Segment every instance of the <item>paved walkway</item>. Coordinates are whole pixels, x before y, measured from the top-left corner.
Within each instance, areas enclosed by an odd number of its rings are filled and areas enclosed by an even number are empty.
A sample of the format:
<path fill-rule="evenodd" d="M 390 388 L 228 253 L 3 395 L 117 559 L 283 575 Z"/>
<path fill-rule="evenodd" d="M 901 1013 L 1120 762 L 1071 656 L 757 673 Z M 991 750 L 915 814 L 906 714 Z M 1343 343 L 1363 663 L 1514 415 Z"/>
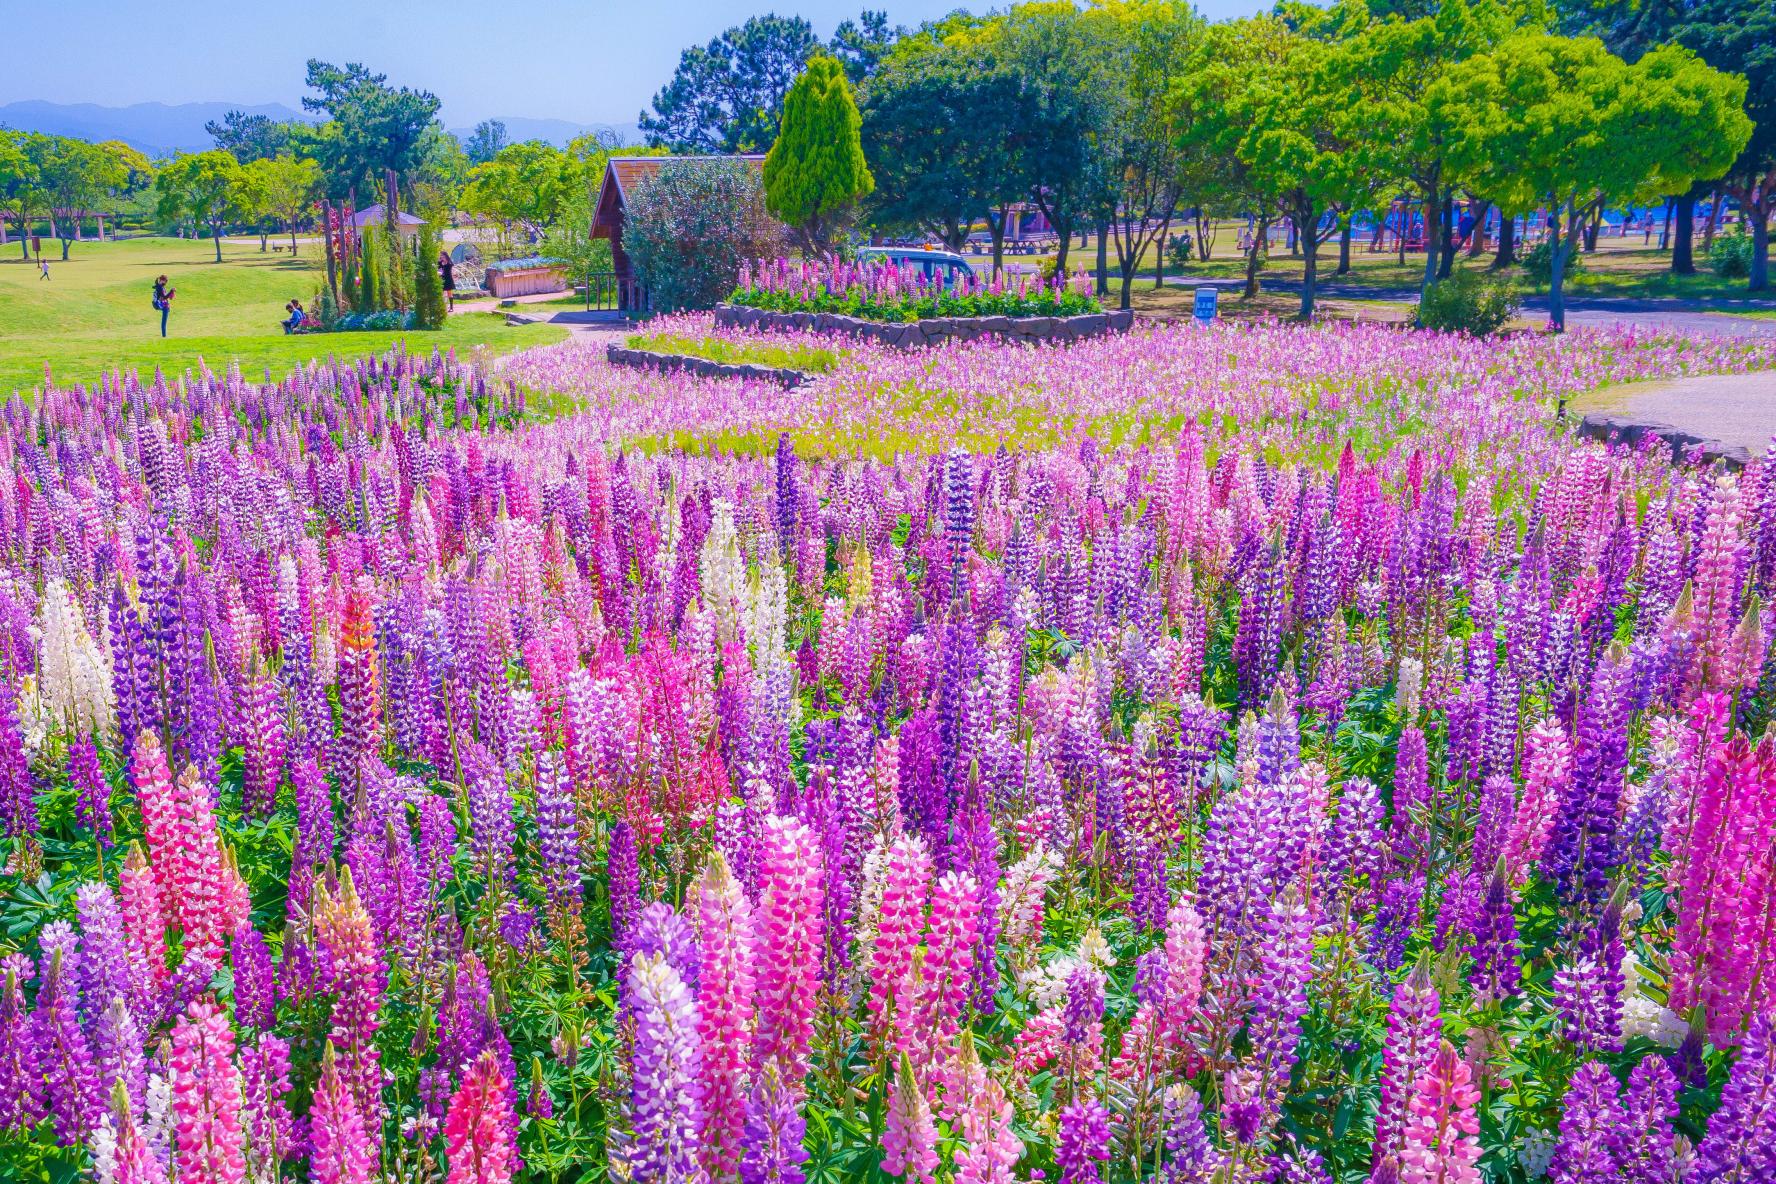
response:
<path fill-rule="evenodd" d="M 1579 400 L 1574 409 L 1580 413 L 1607 411 L 1629 415 L 1639 420 L 1671 424 L 1696 435 L 1718 440 L 1729 446 L 1743 447 L 1754 456 L 1764 454 L 1776 432 L 1776 371 L 1762 371 L 1745 374 L 1712 375 L 1607 388 Z"/>

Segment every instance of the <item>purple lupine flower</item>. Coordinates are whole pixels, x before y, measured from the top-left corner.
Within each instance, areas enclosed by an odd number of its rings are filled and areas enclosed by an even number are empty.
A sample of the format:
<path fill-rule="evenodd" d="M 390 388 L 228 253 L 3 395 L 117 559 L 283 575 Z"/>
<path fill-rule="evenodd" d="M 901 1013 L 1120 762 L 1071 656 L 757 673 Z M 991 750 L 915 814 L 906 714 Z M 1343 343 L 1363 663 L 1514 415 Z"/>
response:
<path fill-rule="evenodd" d="M 108 1010 L 114 999 L 130 1001 L 134 998 L 124 923 L 116 896 L 104 881 L 92 881 L 80 886 L 76 893 L 76 906 L 81 928 L 80 955 L 78 961 L 81 1014 L 89 1025 Z"/>
<path fill-rule="evenodd" d="M 1239 682 L 1239 703 L 1242 709 L 1256 709 L 1268 700 L 1275 681 L 1280 653 L 1285 593 L 1284 557 L 1279 544 L 1273 541 L 1254 572 L 1244 581 L 1233 648 L 1233 655 Z"/>
<path fill-rule="evenodd" d="M 789 433 L 781 433 L 778 438 L 775 456 L 777 537 L 781 556 L 788 557 L 795 537 L 797 510 L 796 459 Z"/>
<path fill-rule="evenodd" d="M 34 784 L 26 758 L 27 751 L 20 729 L 17 705 L 12 691 L 9 687 L 0 689 L 0 827 L 8 837 L 16 838 L 37 833 L 38 828 Z"/>
<path fill-rule="evenodd" d="M 1220 1165 L 1220 1157 L 1204 1126 L 1201 1100 L 1195 1089 L 1187 1084 L 1174 1084 L 1165 1091 L 1162 1112 L 1166 1157 L 1158 1179 L 1164 1184 L 1190 1184 L 1210 1178 Z"/>
<path fill-rule="evenodd" d="M 92 1052 L 101 1091 L 108 1096 L 121 1084 L 132 1106 L 139 1109 L 145 1100 L 147 1084 L 147 1064 L 143 1049 L 143 1037 L 134 1017 L 122 998 L 115 998 L 92 1026 Z"/>
<path fill-rule="evenodd" d="M 1609 1136 L 1611 1154 L 1624 1184 L 1664 1184 L 1674 1178 L 1676 1167 L 1676 1151 L 1673 1124 L 1679 1113 L 1677 1098 L 1679 1082 L 1661 1057 L 1653 1056 L 1641 1059 L 1630 1074 L 1623 1110 L 1623 1125 Z"/>
<path fill-rule="evenodd" d="M 1624 647 L 1616 642 L 1598 661 L 1581 721 L 1573 776 L 1563 795 L 1542 865 L 1563 900 L 1600 905 L 1608 889 L 1609 874 L 1621 861 L 1618 839 L 1619 807 L 1627 765 L 1630 660 Z"/>
<path fill-rule="evenodd" d="M 39 937 L 44 950 L 40 989 L 33 1018 L 33 1039 L 44 1075 L 49 1113 L 54 1122 L 57 1138 L 67 1144 L 84 1142 L 97 1127 L 104 1110 L 102 1086 L 86 1034 L 78 1023 L 74 948 L 75 940 L 71 930 L 60 936 L 49 933 L 63 923 L 51 923 Z"/>
<path fill-rule="evenodd" d="M 1698 1149 L 1698 1179 L 1715 1184 L 1749 1184 L 1776 1179 L 1776 1022 L 1768 1013 L 1754 1016 L 1722 1092 L 1721 1106 L 1709 1119 L 1707 1133 Z"/>
<path fill-rule="evenodd" d="M 1081 966 L 1073 971 L 1066 984 L 1067 995 L 1062 1013 L 1063 1022 L 1062 1040 L 1072 1047 L 1082 1047 L 1087 1043 L 1094 1025 L 1101 1022 L 1105 1004 L 1104 981 L 1100 972 L 1088 966 Z"/>
<path fill-rule="evenodd" d="M 700 950 L 695 932 L 685 918 L 664 901 L 654 901 L 642 907 L 636 915 L 628 941 L 629 953 L 632 959 L 644 957 L 663 957 L 690 990 L 696 991 L 700 977 Z"/>
<path fill-rule="evenodd" d="M 958 596 L 962 589 L 967 559 L 972 549 L 975 509 L 974 466 L 972 457 L 960 449 L 952 449 L 946 458 L 944 472 L 944 520 L 945 540 L 949 555 L 951 576 L 950 596 Z"/>
<path fill-rule="evenodd" d="M 1431 981 L 1429 959 L 1422 959 L 1396 989 L 1390 1008 L 1387 1033 L 1383 1045 L 1383 1059 L 1374 1153 L 1376 1161 L 1398 1156 L 1404 1148 L 1410 1108 L 1419 1077 L 1427 1070 L 1436 1055 L 1441 1041 L 1440 996 Z"/>
<path fill-rule="evenodd" d="M 1423 872 L 1390 881 L 1383 888 L 1373 924 L 1371 959 L 1380 970 L 1391 973 L 1404 963 L 1407 941 L 1417 924 L 1426 885 Z"/>
<path fill-rule="evenodd" d="M 92 831 L 95 839 L 102 848 L 109 849 L 113 844 L 113 822 L 110 801 L 110 786 L 100 767 L 97 748 L 90 736 L 84 734 L 70 743 L 68 757 L 68 780 L 76 792 L 76 815 L 81 824 Z"/>
<path fill-rule="evenodd" d="M 25 956 L 14 954 L 0 960 L 0 1131 L 33 1126 L 45 1117 L 44 1077 L 34 1025 L 27 1011 L 20 980 L 30 966 Z"/>
<path fill-rule="evenodd" d="M 663 955 L 637 953 L 628 976 L 628 993 L 636 1023 L 631 1092 L 631 1124 L 633 1132 L 632 1176 L 640 1184 L 667 1184 L 697 1175 L 701 1113 L 696 1087 L 699 1059 L 696 1000 L 684 982 Z"/>
<path fill-rule="evenodd" d="M 484 746 L 477 742 L 470 742 L 462 762 L 468 792 L 472 853 L 481 874 L 491 882 L 509 883 L 515 872 L 514 853 L 516 834 L 512 793 L 505 775 Z"/>
<path fill-rule="evenodd" d="M 538 843 L 539 872 L 552 908 L 561 909 L 577 905 L 580 892 L 582 856 L 573 788 L 560 753 L 550 750 L 539 754 L 536 764 L 535 806 Z"/>
<path fill-rule="evenodd" d="M 1502 857 L 1487 885 L 1473 928 L 1473 942 L 1468 951 L 1474 961 L 1473 984 L 1493 999 L 1516 994 L 1520 979 L 1518 960 L 1520 954 L 1512 898 L 1506 878 Z"/>
<path fill-rule="evenodd" d="M 808 1156 L 803 1144 L 805 1125 L 800 1106 L 799 1088 L 783 1081 L 777 1060 L 771 1059 L 760 1069 L 748 1099 L 743 1135 L 744 1147 L 740 1168 L 741 1184 L 804 1184 L 805 1176 L 802 1166 Z"/>
<path fill-rule="evenodd" d="M 1313 923 L 1297 891 L 1293 888 L 1272 905 L 1259 951 L 1260 973 L 1249 1030 L 1253 1058 L 1259 1071 L 1259 1098 L 1268 1118 L 1275 1118 L 1296 1061 L 1303 1017 L 1307 1009 L 1307 987 L 1312 974 Z"/>
<path fill-rule="evenodd" d="M 1612 1139 L 1623 1129 L 1624 1117 L 1617 1095 L 1617 1084 L 1606 1065 L 1595 1060 L 1581 1065 L 1573 1075 L 1564 1099 L 1558 1139 L 1549 1174 L 1552 1184 L 1606 1184 L 1619 1179 L 1611 1149 Z"/>
<path fill-rule="evenodd" d="M 1094 1184 L 1102 1179 L 1101 1164 L 1108 1160 L 1110 1152 L 1110 1130 L 1108 1112 L 1095 1098 L 1088 1097 L 1063 1107 L 1059 1119 L 1055 1158 L 1062 1184 Z"/>
<path fill-rule="evenodd" d="M 611 947 L 618 953 L 620 961 L 626 963 L 631 933 L 640 904 L 640 867 L 634 832 L 627 821 L 617 820 L 610 827 L 607 866 L 607 879 L 609 890 L 610 936 Z"/>
<path fill-rule="evenodd" d="M 236 1024 L 244 1030 L 271 1031 L 275 1022 L 275 998 L 273 966 L 269 950 L 262 936 L 249 924 L 243 924 L 234 934 L 231 951 L 234 970 L 234 1011 Z"/>

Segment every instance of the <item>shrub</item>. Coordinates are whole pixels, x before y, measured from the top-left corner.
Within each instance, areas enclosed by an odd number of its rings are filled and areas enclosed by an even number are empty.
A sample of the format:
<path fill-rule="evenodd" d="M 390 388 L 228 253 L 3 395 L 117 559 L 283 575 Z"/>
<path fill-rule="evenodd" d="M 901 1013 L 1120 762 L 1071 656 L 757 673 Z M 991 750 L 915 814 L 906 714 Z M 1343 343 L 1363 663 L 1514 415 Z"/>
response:
<path fill-rule="evenodd" d="M 767 213 L 759 171 L 745 162 L 720 160 L 674 160 L 663 165 L 658 175 L 635 193 L 626 211 L 622 242 L 647 288 L 653 309 L 661 311 L 711 307 L 733 290 L 745 260 L 775 256 L 782 250 L 783 230 Z"/>
<path fill-rule="evenodd" d="M 1447 332 L 1460 332 L 1483 338 L 1496 332 L 1516 316 L 1521 303 L 1517 290 L 1510 281 L 1463 270 L 1433 284 L 1425 291 L 1419 306 L 1417 319 L 1420 327 Z"/>
<path fill-rule="evenodd" d="M 1544 288 L 1551 284 L 1552 255 L 1551 240 L 1545 238 L 1520 255 L 1520 262 L 1525 276 L 1535 287 Z M 1568 281 L 1585 270 L 1582 251 L 1569 249 L 1564 263 L 1563 278 Z"/>
<path fill-rule="evenodd" d="M 1750 275 L 1753 252 L 1753 239 L 1741 228 L 1728 233 L 1717 234 L 1708 252 L 1710 268 L 1719 276 L 1728 279 L 1744 279 Z"/>
<path fill-rule="evenodd" d="M 1192 234 L 1187 231 L 1180 234 L 1172 235 L 1168 238 L 1167 251 L 1169 263 L 1174 267 L 1182 267 L 1188 264 L 1192 257 L 1194 249 Z"/>
<path fill-rule="evenodd" d="M 432 224 L 428 222 L 418 236 L 417 251 L 412 260 L 415 319 L 420 328 L 433 329 L 441 328 L 448 313 L 441 277 L 437 269 L 438 241 Z"/>

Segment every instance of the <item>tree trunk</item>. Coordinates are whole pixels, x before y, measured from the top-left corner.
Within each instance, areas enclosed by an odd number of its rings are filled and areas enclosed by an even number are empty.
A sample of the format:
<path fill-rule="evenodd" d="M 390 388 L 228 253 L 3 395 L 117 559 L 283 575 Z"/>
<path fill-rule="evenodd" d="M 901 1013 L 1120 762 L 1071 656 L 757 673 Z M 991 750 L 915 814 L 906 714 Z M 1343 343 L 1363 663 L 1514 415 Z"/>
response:
<path fill-rule="evenodd" d="M 1557 333 L 1565 332 L 1565 316 L 1563 284 L 1565 259 L 1570 247 L 1569 239 L 1562 236 L 1559 215 L 1557 210 L 1550 231 L 1550 328 Z"/>
<path fill-rule="evenodd" d="M 1515 263 L 1516 233 L 1516 216 L 1504 216 L 1501 212 L 1501 223 L 1497 251 L 1489 269 L 1498 270 Z"/>
<path fill-rule="evenodd" d="M 21 257 L 26 262 L 30 262 L 30 252 L 28 228 L 25 217 L 21 214 L 18 219 L 19 244 L 21 248 Z"/>
<path fill-rule="evenodd" d="M 293 225 L 290 228 L 290 251 L 293 258 L 297 255 L 298 251 L 296 231 Z"/>
<path fill-rule="evenodd" d="M 1677 199 L 1667 199 L 1663 213 L 1663 221 L 1661 229 L 1661 237 L 1659 250 L 1663 251 L 1669 249 L 1670 243 L 1674 209 Z"/>
<path fill-rule="evenodd" d="M 220 223 L 213 223 L 211 227 L 215 254 L 214 262 L 218 264 L 222 263 L 221 240 L 221 234 L 222 228 Z"/>
<path fill-rule="evenodd" d="M 1440 187 L 1433 186 L 1423 204 L 1425 224 L 1424 233 L 1425 266 L 1420 296 L 1437 280 L 1441 254 L 1439 247 L 1441 238 L 1441 202 L 1438 195 Z"/>
<path fill-rule="evenodd" d="M 1351 252 L 1353 232 L 1351 224 L 1351 219 L 1347 218 L 1340 232 L 1339 245 L 1339 259 L 1335 274 L 1340 276 L 1349 274 L 1351 269 Z"/>
<path fill-rule="evenodd" d="M 991 237 L 993 275 L 997 276 L 1003 270 L 1003 256 L 1005 237 L 1010 210 L 1002 208 L 996 218 L 990 207 L 986 215 Z"/>
<path fill-rule="evenodd" d="M 1770 239 L 1768 211 L 1755 208 L 1748 203 L 1741 203 L 1747 219 L 1751 226 L 1752 252 L 1748 284 L 1748 290 L 1754 292 L 1766 291 L 1770 287 L 1769 272 L 1769 257 Z"/>
<path fill-rule="evenodd" d="M 1100 221 L 1097 226 L 1096 265 L 1096 294 L 1101 297 L 1109 294 L 1108 271 L 1108 239 L 1110 231 L 1108 221 Z"/>
<path fill-rule="evenodd" d="M 1722 206 L 1722 189 L 1717 185 L 1711 195 L 1709 215 L 1705 224 L 1703 235 L 1703 248 L 1705 253 L 1711 250 L 1713 244 Z"/>
<path fill-rule="evenodd" d="M 1469 259 L 1477 258 L 1484 252 L 1486 241 L 1486 225 L 1491 212 L 1491 203 L 1483 200 L 1477 200 L 1475 204 L 1476 215 L 1466 253 Z"/>
<path fill-rule="evenodd" d="M 1675 223 L 1673 233 L 1671 271 L 1675 274 L 1695 274 L 1694 253 L 1694 217 L 1696 200 L 1693 191 L 1678 197 L 1675 202 Z"/>
<path fill-rule="evenodd" d="M 1259 294 L 1258 271 L 1261 253 L 1267 247 L 1268 220 L 1258 220 L 1256 231 L 1252 234 L 1247 256 L 1244 293 L 1246 299 L 1253 299 Z"/>
<path fill-rule="evenodd" d="M 1158 290 L 1163 288 L 1169 243 L 1169 229 L 1171 222 L 1171 215 L 1162 222 L 1155 244 L 1156 258 L 1154 288 Z"/>
<path fill-rule="evenodd" d="M 1441 208 L 1441 231 L 1438 241 L 1439 258 L 1437 276 L 1438 280 L 1448 278 L 1451 273 L 1455 252 L 1455 226 L 1453 191 L 1447 190 Z"/>
<path fill-rule="evenodd" d="M 1303 260 L 1303 283 L 1300 308 L 1300 318 L 1304 321 L 1312 320 L 1315 309 L 1315 288 L 1317 276 L 1318 228 L 1318 211 L 1309 211 L 1307 215 L 1294 225 Z"/>
<path fill-rule="evenodd" d="M 1055 272 L 1057 278 L 1065 279 L 1066 269 L 1071 243 L 1071 226 L 1058 223 L 1051 217 L 1049 221 L 1056 231 L 1058 238 L 1058 245 Z"/>
<path fill-rule="evenodd" d="M 1200 208 L 1198 213 L 1193 216 L 1195 228 L 1194 250 L 1198 259 L 1205 262 L 1211 259 L 1211 247 L 1209 231 L 1213 218 Z"/>
<path fill-rule="evenodd" d="M 68 261 L 72 239 L 68 237 L 64 236 L 60 238 L 61 250 L 61 259 L 64 263 Z"/>
<path fill-rule="evenodd" d="M 261 253 L 268 253 L 268 241 L 269 233 L 261 229 Z"/>

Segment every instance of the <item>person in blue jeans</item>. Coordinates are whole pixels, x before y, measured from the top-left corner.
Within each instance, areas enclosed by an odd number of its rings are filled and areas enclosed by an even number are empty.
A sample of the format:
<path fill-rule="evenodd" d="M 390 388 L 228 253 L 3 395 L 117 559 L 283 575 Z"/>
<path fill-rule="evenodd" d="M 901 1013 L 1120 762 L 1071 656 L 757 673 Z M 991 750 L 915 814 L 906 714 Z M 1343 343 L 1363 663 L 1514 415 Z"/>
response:
<path fill-rule="evenodd" d="M 158 276 L 154 284 L 153 306 L 161 315 L 161 336 L 166 338 L 168 317 L 171 301 L 176 294 L 176 290 L 168 286 L 168 277 L 163 274 Z"/>

